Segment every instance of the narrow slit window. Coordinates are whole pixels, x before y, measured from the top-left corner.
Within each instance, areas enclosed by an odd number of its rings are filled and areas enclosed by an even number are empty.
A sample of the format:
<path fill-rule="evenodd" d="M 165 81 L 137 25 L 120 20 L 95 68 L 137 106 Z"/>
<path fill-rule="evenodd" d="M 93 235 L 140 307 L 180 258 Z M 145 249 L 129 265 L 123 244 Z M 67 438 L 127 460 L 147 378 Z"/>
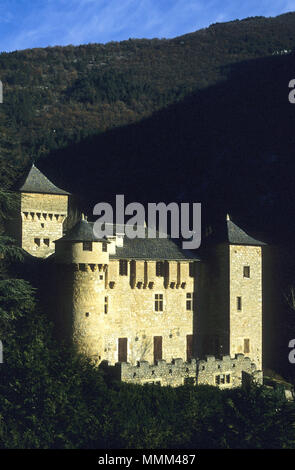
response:
<path fill-rule="evenodd" d="M 243 277 L 248 278 L 250 278 L 250 266 L 244 266 L 243 269 Z"/>
<path fill-rule="evenodd" d="M 45 238 L 44 241 L 44 243 L 48 248 L 50 244 L 50 242 L 49 238 Z"/>
<path fill-rule="evenodd" d="M 186 310 L 188 311 L 192 311 L 193 307 L 193 297 L 192 293 L 187 293 L 186 296 Z"/>
<path fill-rule="evenodd" d="M 237 311 L 241 311 L 242 309 L 242 299 L 239 295 L 237 298 Z"/>
<path fill-rule="evenodd" d="M 105 297 L 104 306 L 104 313 L 107 314 L 108 312 L 108 297 Z"/>

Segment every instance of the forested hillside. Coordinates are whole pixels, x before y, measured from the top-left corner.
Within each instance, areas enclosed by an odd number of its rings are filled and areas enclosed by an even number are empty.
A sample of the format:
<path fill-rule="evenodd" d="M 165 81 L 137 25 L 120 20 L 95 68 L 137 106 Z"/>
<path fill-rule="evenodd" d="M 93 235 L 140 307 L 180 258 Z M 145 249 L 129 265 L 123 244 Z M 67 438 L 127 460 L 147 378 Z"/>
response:
<path fill-rule="evenodd" d="M 94 134 L 99 134 L 109 129 L 138 121 L 175 102 L 179 102 L 190 93 L 195 93 L 226 80 L 231 72 L 233 64 L 288 52 L 295 47 L 294 29 L 295 25 L 295 14 L 287 14 L 276 18 L 257 17 L 223 24 L 216 24 L 200 31 L 170 40 L 161 39 L 145 40 L 129 40 L 118 43 L 96 44 L 17 51 L 0 55 L 0 75 L 4 88 L 4 103 L 0 106 L 1 156 L 1 181 L 8 184 L 15 176 L 15 168 L 8 165 L 16 160 L 19 168 L 29 160 L 36 159 L 52 150 L 60 148 Z"/>

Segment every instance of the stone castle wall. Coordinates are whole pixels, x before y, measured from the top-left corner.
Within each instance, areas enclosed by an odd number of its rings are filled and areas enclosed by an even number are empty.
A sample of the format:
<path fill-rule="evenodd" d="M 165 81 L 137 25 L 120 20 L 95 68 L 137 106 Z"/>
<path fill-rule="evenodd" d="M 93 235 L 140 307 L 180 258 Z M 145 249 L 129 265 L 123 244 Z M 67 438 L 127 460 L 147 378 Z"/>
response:
<path fill-rule="evenodd" d="M 142 385 L 147 384 L 157 384 L 165 386 L 180 386 L 188 383 L 196 385 L 210 385 L 217 386 L 221 388 L 230 388 L 242 386 L 248 379 L 253 378 L 257 383 L 262 383 L 262 373 L 256 369 L 255 364 L 251 362 L 250 358 L 246 357 L 242 354 L 237 354 L 233 359 L 229 356 L 224 356 L 220 359 L 207 355 L 205 360 L 199 360 L 193 359 L 189 362 L 185 362 L 181 359 L 174 359 L 170 363 L 163 360 L 154 365 L 146 361 L 141 361 L 134 365 L 127 363 L 116 363 L 115 366 L 111 366 L 107 363 L 101 364 L 104 370 L 118 380 Z"/>
<path fill-rule="evenodd" d="M 74 341 L 80 351 L 88 354 L 98 363 L 105 360 L 114 365 L 118 360 L 119 350 L 119 338 L 127 338 L 127 361 L 133 364 L 141 360 L 147 360 L 154 363 L 154 336 L 162 337 L 162 358 L 169 361 L 176 356 L 187 358 L 187 336 L 194 334 L 194 278 L 189 275 L 189 262 L 171 262 L 171 281 L 167 284 L 164 276 L 156 276 L 156 261 L 128 261 L 127 275 L 119 275 L 119 260 L 110 259 L 108 264 L 97 264 L 79 263 L 64 265 L 58 264 L 57 275 L 59 279 L 56 302 L 60 318 L 67 318 L 63 325 L 71 326 L 71 332 L 65 332 L 65 336 L 72 335 Z M 156 311 L 155 306 L 155 294 L 162 294 L 163 311 Z M 187 293 L 191 294 L 191 309 L 187 310 Z M 101 253 L 104 258 L 106 253 Z"/>

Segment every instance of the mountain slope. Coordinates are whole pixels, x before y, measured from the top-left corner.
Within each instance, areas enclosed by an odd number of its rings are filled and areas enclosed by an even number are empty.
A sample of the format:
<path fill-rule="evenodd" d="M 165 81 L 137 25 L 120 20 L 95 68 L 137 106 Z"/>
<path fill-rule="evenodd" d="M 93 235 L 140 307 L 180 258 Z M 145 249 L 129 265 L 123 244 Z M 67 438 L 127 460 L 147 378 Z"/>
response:
<path fill-rule="evenodd" d="M 259 58 L 287 53 L 295 47 L 295 14 L 291 13 L 274 18 L 254 17 L 245 20 L 213 25 L 208 28 L 170 40 L 132 40 L 115 43 L 35 49 L 0 54 L 0 76 L 4 86 L 4 104 L 0 106 L 0 129 L 2 137 L 0 144 L 0 169 L 5 168 L 6 174 L 2 181 L 7 182 L 15 177 L 13 167 L 7 171 L 7 159 L 21 167 L 28 161 L 91 135 L 99 134 L 109 129 L 136 122 L 173 103 L 181 101 L 188 95 L 215 85 L 227 79 L 234 64 Z"/>

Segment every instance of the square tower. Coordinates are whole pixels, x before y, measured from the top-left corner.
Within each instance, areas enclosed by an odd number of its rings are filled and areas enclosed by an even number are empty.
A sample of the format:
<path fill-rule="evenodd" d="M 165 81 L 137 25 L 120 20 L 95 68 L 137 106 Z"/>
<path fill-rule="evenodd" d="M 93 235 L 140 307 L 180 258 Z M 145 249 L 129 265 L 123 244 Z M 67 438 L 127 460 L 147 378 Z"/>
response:
<path fill-rule="evenodd" d="M 219 356 L 225 354 L 233 355 L 241 353 L 250 358 L 256 365 L 258 369 L 262 369 L 262 249 L 264 243 L 251 237 L 239 227 L 227 216 L 226 220 L 210 234 L 205 241 L 206 245 L 202 281 L 203 285 L 202 316 L 202 354 L 211 354 Z"/>
<path fill-rule="evenodd" d="M 53 242 L 63 236 L 63 224 L 68 214 L 68 199 L 69 193 L 57 187 L 33 164 L 28 173 L 25 179 L 17 189 L 20 194 L 19 203 L 19 213 L 14 221 L 13 234 L 21 247 L 33 256 L 45 258 L 54 252 L 55 247 Z"/>

